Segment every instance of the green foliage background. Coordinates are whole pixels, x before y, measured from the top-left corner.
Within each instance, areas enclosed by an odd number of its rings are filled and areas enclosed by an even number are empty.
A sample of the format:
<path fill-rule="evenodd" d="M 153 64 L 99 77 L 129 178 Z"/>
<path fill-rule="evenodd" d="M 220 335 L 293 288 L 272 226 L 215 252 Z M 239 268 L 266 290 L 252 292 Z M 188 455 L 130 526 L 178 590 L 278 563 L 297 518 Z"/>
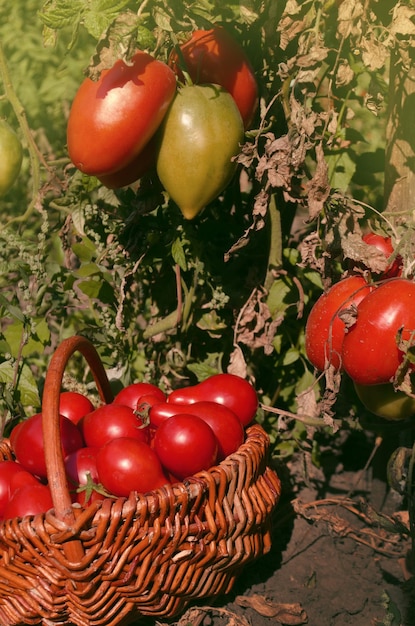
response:
<path fill-rule="evenodd" d="M 0 114 L 20 133 L 26 152 L 20 180 L 0 202 L 0 376 L 3 423 L 7 425 L 39 408 L 44 377 L 50 354 L 63 338 L 79 332 L 89 337 L 98 349 L 116 387 L 141 379 L 156 382 L 166 389 L 198 381 L 217 371 L 235 371 L 255 381 L 263 405 L 277 410 L 260 415 L 280 454 L 286 454 L 307 438 L 304 424 L 326 428 L 353 418 L 357 401 L 346 394 L 335 395 L 334 403 L 320 403 L 332 389 L 314 373 L 304 353 L 304 329 L 308 311 L 324 286 L 339 278 L 351 260 L 370 262 L 360 247 L 351 254 L 349 245 L 364 223 L 382 211 L 388 54 L 399 37 L 411 38 L 413 33 L 403 33 L 402 14 L 393 13 L 394 2 L 327 1 L 311 0 L 217 2 L 210 0 L 159 2 L 40 0 L 0 1 L 0 41 L 12 83 L 13 99 L 8 92 L 0 102 Z M 115 56 L 138 45 L 165 61 L 172 46 L 198 27 L 208 27 L 212 22 L 226 25 L 245 48 L 257 76 L 261 97 L 259 111 L 240 155 L 239 174 L 222 195 L 193 222 L 186 222 L 153 179 L 146 180 L 138 189 L 109 190 L 72 168 L 66 152 L 66 123 L 72 99 L 85 74 L 104 63 L 103 49 Z M 83 363 L 73 358 L 65 384 L 94 392 Z M 347 233 L 344 225 L 351 215 L 353 228 Z M 30 137 L 22 125 L 22 117 L 28 121 Z M 365 42 L 379 43 L 374 51 Z"/>

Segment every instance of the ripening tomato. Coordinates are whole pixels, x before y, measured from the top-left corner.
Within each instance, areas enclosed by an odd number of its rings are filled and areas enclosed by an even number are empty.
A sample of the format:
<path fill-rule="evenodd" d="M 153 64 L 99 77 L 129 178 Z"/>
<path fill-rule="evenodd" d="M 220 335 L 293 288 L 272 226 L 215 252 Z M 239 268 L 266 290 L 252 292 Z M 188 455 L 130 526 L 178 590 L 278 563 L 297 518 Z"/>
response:
<path fill-rule="evenodd" d="M 157 137 L 154 135 L 135 158 L 124 167 L 116 172 L 98 177 L 102 184 L 111 189 L 117 189 L 131 184 L 137 181 L 143 176 L 156 168 L 157 147 L 158 147 Z"/>
<path fill-rule="evenodd" d="M 100 177 L 111 175 L 127 167 L 142 151 L 153 136 L 160 124 L 176 92 L 176 78 L 174 72 L 164 63 L 139 50 L 132 58 L 130 64 L 118 59 L 111 69 L 102 71 L 99 80 L 94 81 L 89 78 L 84 80 L 74 98 L 70 112 L 67 129 L 67 138 L 69 155 L 74 165 L 84 173 Z"/>
<path fill-rule="evenodd" d="M 217 462 L 218 444 L 212 428 L 202 419 L 193 415 L 179 413 L 161 423 L 155 432 L 153 444 L 154 449 L 164 468 L 175 477 L 181 480 L 203 470 L 207 470 Z"/>
<path fill-rule="evenodd" d="M 0 170 L 0 197 L 6 194 L 15 182 L 20 172 L 23 156 L 23 151 L 21 143 L 17 135 L 9 125 L 4 120 L 0 120 L 0 161 L 1 165 Z"/>
<path fill-rule="evenodd" d="M 356 392 L 363 405 L 372 413 L 377 416 L 390 421 L 404 420 L 415 415 L 415 399 L 401 391 L 395 389 L 392 383 L 388 383 L 371 385 L 362 385 L 354 383 Z"/>
<path fill-rule="evenodd" d="M 387 260 L 394 254 L 394 250 L 391 237 L 383 236 L 373 232 L 368 232 L 363 237 L 363 241 L 369 245 L 373 246 L 383 253 Z M 391 263 L 386 268 L 381 275 L 382 278 L 390 278 L 400 276 L 402 272 L 402 257 L 398 254 Z"/>
<path fill-rule="evenodd" d="M 174 390 L 169 395 L 167 399 L 168 403 L 183 404 L 192 404 L 197 402 L 208 401 L 214 402 L 223 405 L 235 413 L 243 426 L 247 426 L 254 418 L 258 408 L 258 397 L 254 388 L 247 380 L 233 374 L 225 373 L 221 373 L 212 376 L 195 385 Z"/>
<path fill-rule="evenodd" d="M 357 320 L 349 329 L 344 338 L 342 352 L 342 360 L 344 369 L 353 381 L 362 385 L 371 385 L 387 383 L 392 381 L 400 364 L 403 360 L 403 355 L 397 344 L 398 334 L 401 330 L 403 339 L 408 339 L 415 330 L 415 283 L 407 279 L 395 278 L 387 281 L 380 285 L 360 302 L 357 308 Z"/>
<path fill-rule="evenodd" d="M 59 412 L 76 424 L 80 421 L 80 419 L 90 412 L 94 410 L 94 406 L 88 397 L 78 392 L 69 391 L 65 391 L 60 393 L 59 404 Z"/>
<path fill-rule="evenodd" d="M 148 428 L 130 406 L 113 403 L 106 405 L 102 405 L 84 417 L 80 423 L 80 428 L 83 435 L 86 446 L 91 447 L 101 447 L 111 440 L 122 437 L 134 438 L 143 442 L 148 442 Z"/>
<path fill-rule="evenodd" d="M 4 510 L 4 519 L 11 519 L 17 517 L 21 518 L 27 515 L 35 515 L 44 513 L 54 507 L 49 486 L 39 483 L 35 485 L 29 484 L 21 487 L 14 492 Z"/>
<path fill-rule="evenodd" d="M 115 404 L 122 404 L 128 406 L 133 409 L 136 410 L 139 406 L 143 397 L 145 396 L 154 398 L 154 400 L 158 399 L 161 403 L 166 400 L 166 394 L 158 387 L 152 383 L 144 382 L 136 382 L 138 383 L 133 383 L 125 387 L 115 396 L 114 401 Z"/>
<path fill-rule="evenodd" d="M 41 478 L 47 477 L 44 449 L 42 421 L 42 414 L 39 413 L 32 416 L 20 424 L 16 435 L 13 439 L 13 451 L 18 462 L 28 471 Z M 62 448 L 64 457 L 84 445 L 81 433 L 74 423 L 64 416 L 60 416 L 60 428 Z"/>
<path fill-rule="evenodd" d="M 182 69 L 186 71 L 194 83 L 200 84 L 211 83 L 221 85 L 232 95 L 239 109 L 245 128 L 249 127 L 258 105 L 258 88 L 255 76 L 249 60 L 244 50 L 229 32 L 218 26 L 207 30 L 197 30 L 192 33 L 191 38 L 180 47 L 180 59 L 175 49 L 170 56 L 169 63 L 182 81 L 184 80 Z"/>
<path fill-rule="evenodd" d="M 179 89 L 158 131 L 160 144 L 157 159 L 157 173 L 162 184 L 171 198 L 178 206 L 186 219 L 191 220 L 209 203 L 219 195 L 230 181 L 236 170 L 236 163 L 233 159 L 239 152 L 244 133 L 242 120 L 238 109 L 231 95 L 218 85 L 185 85 Z"/>
<path fill-rule="evenodd" d="M 341 367 L 341 360 L 342 346 L 347 326 L 338 314 L 342 312 L 363 300 L 373 289 L 362 276 L 350 276 L 334 284 L 326 293 L 320 296 L 313 306 L 307 319 L 305 331 L 305 348 L 308 359 L 317 369 L 323 371 L 329 363 L 337 369 Z"/>
<path fill-rule="evenodd" d="M 148 444 L 133 438 L 124 437 L 108 441 L 99 451 L 96 460 L 100 481 L 107 491 L 119 497 L 126 497 L 133 491 L 144 493 L 161 487 L 168 482 L 164 473 L 160 462 L 156 454 Z"/>

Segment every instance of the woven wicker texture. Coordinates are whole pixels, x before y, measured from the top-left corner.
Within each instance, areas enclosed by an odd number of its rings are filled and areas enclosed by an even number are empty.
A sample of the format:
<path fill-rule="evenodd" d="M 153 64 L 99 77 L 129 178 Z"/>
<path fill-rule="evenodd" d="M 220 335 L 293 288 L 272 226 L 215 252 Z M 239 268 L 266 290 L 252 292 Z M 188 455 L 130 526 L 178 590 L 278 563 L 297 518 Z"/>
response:
<path fill-rule="evenodd" d="M 228 593 L 243 565 L 269 551 L 271 517 L 280 495 L 280 480 L 267 464 L 268 436 L 258 424 L 248 428 L 245 443 L 233 454 L 218 465 L 187 480 L 144 495 L 132 493 L 128 498 L 108 498 L 85 509 L 71 503 L 65 477 L 59 439 L 58 400 L 64 367 L 74 351 L 79 349 L 90 365 L 103 401 L 110 401 L 111 394 L 104 370 L 92 345 L 83 338 L 73 337 L 61 344 L 52 359 L 45 382 L 43 413 L 48 475 L 55 508 L 42 515 L 9 520 L 0 523 L 0 625 L 5 626 L 20 624 L 43 624 L 110 625 L 137 619 L 142 615 L 173 617 L 193 600 Z M 12 458 L 9 444 L 5 439 L 0 445 L 0 459 Z"/>

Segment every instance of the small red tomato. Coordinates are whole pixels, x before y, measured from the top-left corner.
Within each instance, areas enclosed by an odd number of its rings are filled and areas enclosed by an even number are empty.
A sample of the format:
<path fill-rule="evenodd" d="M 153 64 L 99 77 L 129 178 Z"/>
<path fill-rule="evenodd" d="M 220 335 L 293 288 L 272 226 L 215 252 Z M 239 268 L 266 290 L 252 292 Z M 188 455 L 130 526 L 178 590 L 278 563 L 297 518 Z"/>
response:
<path fill-rule="evenodd" d="M 394 254 L 394 250 L 391 238 L 370 231 L 363 236 L 363 241 L 369 245 L 373 246 L 383 253 L 387 260 Z M 382 278 L 390 278 L 399 276 L 402 272 L 402 257 L 398 254 L 382 273 Z"/>
<path fill-rule="evenodd" d="M 158 387 L 152 383 L 142 382 L 133 383 L 124 388 L 115 396 L 114 403 L 117 404 L 122 404 L 130 407 L 135 410 L 137 409 L 143 396 L 151 396 L 155 399 L 159 399 L 160 402 L 164 402 L 166 398 L 165 393 Z"/>
<path fill-rule="evenodd" d="M 53 503 L 51 493 L 48 486 L 40 483 L 36 485 L 30 484 L 21 487 L 14 492 L 7 505 L 4 512 L 4 519 L 11 519 L 17 517 L 21 518 L 27 515 L 32 515 L 41 514 L 53 508 Z"/>
<path fill-rule="evenodd" d="M 195 385 L 174 390 L 167 398 L 168 403 L 187 404 L 191 404 L 202 401 L 209 401 L 224 405 L 236 414 L 243 426 L 247 426 L 254 418 L 258 407 L 258 398 L 255 389 L 247 380 L 235 375 L 226 373 L 220 373 L 212 376 Z"/>
<path fill-rule="evenodd" d="M 91 447 L 101 447 L 111 440 L 123 437 L 134 438 L 143 442 L 148 442 L 148 427 L 143 425 L 142 421 L 129 406 L 113 403 L 105 405 L 102 405 L 84 417 L 80 425 L 86 446 Z"/>
<path fill-rule="evenodd" d="M 94 406 L 89 398 L 81 393 L 70 391 L 65 391 L 60 393 L 59 404 L 59 413 L 70 419 L 76 425 L 83 416 L 94 410 Z"/>
<path fill-rule="evenodd" d="M 13 440 L 13 451 L 18 462 L 28 471 L 41 478 L 47 478 L 47 473 L 44 452 L 43 432 L 42 423 L 42 414 L 39 413 L 32 416 L 20 424 L 16 435 Z M 64 416 L 60 416 L 60 428 L 62 448 L 64 457 L 79 448 L 83 447 L 84 443 L 80 432 L 76 425 Z"/>
<path fill-rule="evenodd" d="M 217 462 L 218 442 L 211 427 L 202 419 L 193 415 L 179 413 L 161 423 L 154 434 L 154 449 L 164 468 L 179 479 L 183 479 L 203 470 L 207 470 Z"/>
<path fill-rule="evenodd" d="M 0 462 L 0 518 L 2 518 L 6 507 L 12 493 L 19 487 L 29 482 L 33 484 L 38 482 L 36 478 L 26 470 L 17 462 L 11 460 Z"/>
<path fill-rule="evenodd" d="M 93 482 L 99 483 L 99 477 L 96 463 L 96 459 L 99 448 L 97 447 L 83 447 L 69 454 L 65 459 L 65 469 L 67 477 L 71 485 L 77 486 L 86 484 L 88 481 L 88 474 Z"/>
<path fill-rule="evenodd" d="M 346 330 L 346 325 L 339 315 L 343 311 L 357 305 L 371 292 L 372 288 L 362 276 L 350 276 L 336 283 L 325 293 L 320 296 L 313 306 L 308 317 L 305 330 L 305 348 L 308 359 L 318 370 L 323 371 L 329 363 L 337 369 L 341 368 L 341 353 Z"/>
<path fill-rule="evenodd" d="M 99 451 L 97 455 L 97 465 L 100 481 L 107 491 L 119 497 L 127 497 L 133 491 L 144 493 L 163 486 L 168 482 L 156 454 L 148 444 L 133 438 L 123 437 L 118 439 L 114 439 L 105 444 Z"/>

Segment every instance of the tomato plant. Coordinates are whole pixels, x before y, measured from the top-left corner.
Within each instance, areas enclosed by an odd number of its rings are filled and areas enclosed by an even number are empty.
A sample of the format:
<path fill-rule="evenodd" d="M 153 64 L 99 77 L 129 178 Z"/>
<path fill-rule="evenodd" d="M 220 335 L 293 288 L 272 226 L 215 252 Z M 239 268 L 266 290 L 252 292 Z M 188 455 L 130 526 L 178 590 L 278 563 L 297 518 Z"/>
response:
<path fill-rule="evenodd" d="M 101 447 L 111 440 L 123 437 L 134 438 L 143 442 L 148 442 L 148 429 L 130 406 L 112 403 L 97 408 L 82 419 L 80 426 L 85 442 L 88 447 Z"/>
<path fill-rule="evenodd" d="M 223 27 L 216 26 L 208 30 L 199 29 L 194 31 L 186 42 L 180 46 L 180 55 L 174 50 L 170 56 L 169 63 L 181 80 L 185 80 L 182 72 L 183 68 L 195 84 L 212 83 L 220 85 L 231 94 L 237 105 L 244 123 L 245 128 L 248 128 L 253 119 L 258 103 L 258 88 L 255 76 L 250 62 L 244 50 L 230 33 Z"/>
<path fill-rule="evenodd" d="M 94 406 L 88 397 L 78 392 L 70 391 L 65 391 L 60 393 L 59 404 L 59 410 L 60 414 L 66 417 L 76 424 L 88 413 L 94 410 Z"/>
<path fill-rule="evenodd" d="M 402 333 L 404 340 L 411 336 L 415 328 L 415 283 L 407 279 L 395 278 L 381 284 L 358 304 L 356 320 L 350 327 L 344 338 L 342 352 L 342 360 L 344 369 L 353 381 L 361 385 L 371 385 L 391 382 L 395 376 L 404 356 L 398 345 L 398 332 Z"/>
<path fill-rule="evenodd" d="M 342 348 L 346 330 L 346 326 L 340 314 L 363 300 L 372 289 L 363 276 L 350 276 L 334 284 L 326 293 L 320 296 L 313 306 L 308 316 L 305 329 L 305 348 L 308 359 L 317 369 L 323 371 L 329 363 L 337 369 L 342 366 Z"/>
<path fill-rule="evenodd" d="M 76 167 L 86 174 L 100 176 L 112 175 L 127 167 L 140 153 L 152 137 L 159 126 L 175 93 L 176 87 L 176 78 L 171 69 L 164 63 L 155 59 L 147 53 L 140 51 L 134 55 L 129 63 L 119 60 L 108 70 L 103 70 L 98 81 L 86 78 L 81 85 L 72 103 L 67 128 L 67 137 L 69 156 Z"/>
<path fill-rule="evenodd" d="M 164 468 L 178 479 L 183 479 L 203 470 L 207 470 L 217 462 L 218 444 L 212 428 L 202 419 L 193 415 L 179 413 L 162 422 L 154 434 L 154 449 Z"/>
<path fill-rule="evenodd" d="M 223 405 L 232 411 L 238 418 L 244 427 L 253 421 L 258 407 L 258 397 L 254 388 L 247 380 L 233 374 L 225 373 L 221 373 L 209 377 L 196 385 L 177 389 L 170 393 L 167 400 L 170 403 L 179 404 L 191 404 L 208 401 Z"/>
<path fill-rule="evenodd" d="M 0 160 L 1 164 L 0 175 L 0 197 L 6 194 L 15 182 L 20 172 L 22 163 L 23 155 L 22 145 L 17 135 L 8 124 L 4 120 L 0 120 Z"/>
<path fill-rule="evenodd" d="M 28 471 L 41 478 L 46 478 L 47 474 L 45 461 L 42 422 L 42 413 L 37 413 L 18 425 L 18 430 L 16 435 L 13 439 L 13 451 L 18 462 Z M 76 425 L 64 416 L 60 416 L 60 426 L 62 450 L 65 457 L 72 452 L 83 446 L 83 440 L 80 432 Z"/>
<path fill-rule="evenodd" d="M 96 458 L 98 472 L 101 483 L 108 491 L 117 496 L 128 496 L 131 491 L 144 493 L 162 486 L 168 482 L 156 453 L 145 443 L 134 438 L 122 437 L 107 442 L 99 451 Z"/>
<path fill-rule="evenodd" d="M 159 137 L 160 145 L 157 157 L 157 172 L 161 182 L 171 198 L 179 207 L 185 218 L 191 220 L 210 202 L 221 193 L 235 173 L 236 164 L 232 159 L 238 154 L 243 137 L 243 123 L 235 102 L 228 92 L 216 85 L 185 85 L 179 89 L 161 125 Z"/>

